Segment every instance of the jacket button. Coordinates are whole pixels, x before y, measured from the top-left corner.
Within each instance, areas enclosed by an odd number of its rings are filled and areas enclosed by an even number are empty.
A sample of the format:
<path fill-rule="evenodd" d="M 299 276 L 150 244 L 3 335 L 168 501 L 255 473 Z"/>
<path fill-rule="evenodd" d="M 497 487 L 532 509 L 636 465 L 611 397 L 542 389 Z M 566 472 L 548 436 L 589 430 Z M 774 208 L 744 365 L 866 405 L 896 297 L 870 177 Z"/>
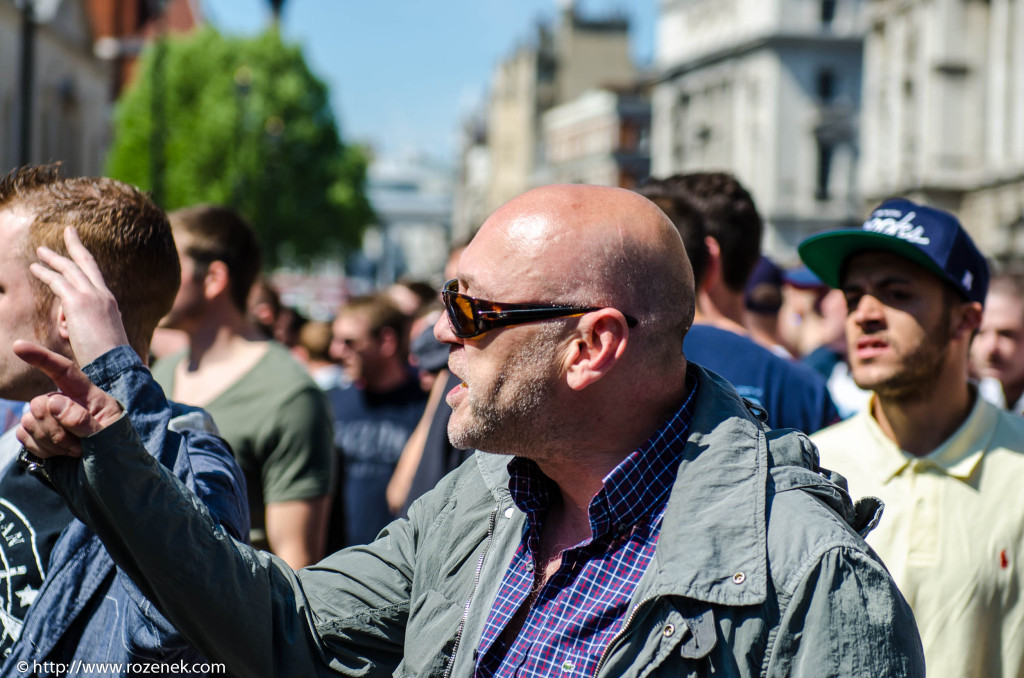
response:
<path fill-rule="evenodd" d="M 745 580 L 745 574 L 742 572 L 738 572 L 732 576 L 733 583 L 738 585 L 743 583 Z"/>
<path fill-rule="evenodd" d="M 674 625 L 670 624 L 666 624 L 663 630 L 663 636 L 667 638 L 671 637 L 674 633 L 675 629 Z"/>
<path fill-rule="evenodd" d="M 504 515 L 507 518 L 511 518 L 514 514 L 514 508 L 510 507 L 505 510 Z"/>

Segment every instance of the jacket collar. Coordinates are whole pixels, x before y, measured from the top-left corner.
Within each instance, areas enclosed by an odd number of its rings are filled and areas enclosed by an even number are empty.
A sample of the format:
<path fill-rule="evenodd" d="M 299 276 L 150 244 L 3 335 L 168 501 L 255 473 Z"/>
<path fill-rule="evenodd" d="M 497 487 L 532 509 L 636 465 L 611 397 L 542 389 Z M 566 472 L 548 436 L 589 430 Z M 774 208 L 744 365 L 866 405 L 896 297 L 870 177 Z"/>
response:
<path fill-rule="evenodd" d="M 769 464 L 766 439 L 762 428 L 735 391 L 723 378 L 691 362 L 687 370 L 697 378 L 690 432 L 668 504 L 649 578 L 652 595 L 678 595 L 722 605 L 759 605 L 767 598 L 766 484 Z M 507 456 L 479 453 L 475 456 L 484 480 L 499 503 L 509 502 Z"/>
<path fill-rule="evenodd" d="M 768 579 L 766 521 L 768 456 L 765 432 L 735 391 L 723 378 L 691 362 L 689 370 L 697 375 L 698 389 L 690 433 L 665 515 L 654 564 L 658 569 L 652 594 L 679 595 L 721 605 L 759 605 L 766 600 Z"/>

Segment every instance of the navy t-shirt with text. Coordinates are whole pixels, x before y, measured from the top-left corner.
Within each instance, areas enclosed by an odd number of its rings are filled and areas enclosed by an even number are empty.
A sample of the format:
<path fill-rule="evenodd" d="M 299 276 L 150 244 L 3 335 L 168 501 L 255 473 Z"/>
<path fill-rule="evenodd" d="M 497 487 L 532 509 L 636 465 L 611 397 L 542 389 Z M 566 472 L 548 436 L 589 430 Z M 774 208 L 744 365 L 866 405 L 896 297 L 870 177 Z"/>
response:
<path fill-rule="evenodd" d="M 778 356 L 747 337 L 709 325 L 695 324 L 686 335 L 683 348 L 686 358 L 720 375 L 732 384 L 740 395 L 763 407 L 767 413 L 767 424 L 772 428 L 795 428 L 809 434 L 840 420 L 837 411 L 829 395 L 825 380 L 811 368 Z"/>

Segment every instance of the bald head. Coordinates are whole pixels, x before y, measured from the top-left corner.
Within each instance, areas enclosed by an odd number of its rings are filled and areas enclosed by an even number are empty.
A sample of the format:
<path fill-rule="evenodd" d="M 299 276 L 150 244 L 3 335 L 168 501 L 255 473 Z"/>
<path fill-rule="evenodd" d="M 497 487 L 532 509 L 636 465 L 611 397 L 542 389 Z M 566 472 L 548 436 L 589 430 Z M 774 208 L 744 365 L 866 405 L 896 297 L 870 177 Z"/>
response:
<path fill-rule="evenodd" d="M 692 321 L 694 309 L 694 284 L 691 268 L 679 235 L 673 224 L 657 206 L 638 194 L 622 189 L 581 185 L 556 185 L 537 188 L 509 201 L 491 215 L 467 249 L 463 257 L 492 262 L 489 274 L 508 296 L 498 298 L 616 308 L 638 319 L 641 331 L 636 340 L 670 344 L 677 353 L 683 338 Z M 511 295 L 528 288 L 533 298 Z"/>

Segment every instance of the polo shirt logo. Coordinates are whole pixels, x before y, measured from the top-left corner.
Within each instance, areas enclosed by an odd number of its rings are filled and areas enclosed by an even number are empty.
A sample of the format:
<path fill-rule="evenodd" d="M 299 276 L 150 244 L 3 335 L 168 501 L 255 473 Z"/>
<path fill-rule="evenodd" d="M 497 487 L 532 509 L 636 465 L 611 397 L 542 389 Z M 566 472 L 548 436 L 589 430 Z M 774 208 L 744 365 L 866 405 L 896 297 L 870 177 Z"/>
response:
<path fill-rule="evenodd" d="M 894 218 L 900 213 L 893 210 L 878 210 L 863 225 L 862 230 L 896 237 L 918 245 L 930 245 L 930 239 L 924 235 L 924 226 L 913 224 L 913 220 L 916 216 L 916 212 L 909 212 L 898 219 Z"/>

